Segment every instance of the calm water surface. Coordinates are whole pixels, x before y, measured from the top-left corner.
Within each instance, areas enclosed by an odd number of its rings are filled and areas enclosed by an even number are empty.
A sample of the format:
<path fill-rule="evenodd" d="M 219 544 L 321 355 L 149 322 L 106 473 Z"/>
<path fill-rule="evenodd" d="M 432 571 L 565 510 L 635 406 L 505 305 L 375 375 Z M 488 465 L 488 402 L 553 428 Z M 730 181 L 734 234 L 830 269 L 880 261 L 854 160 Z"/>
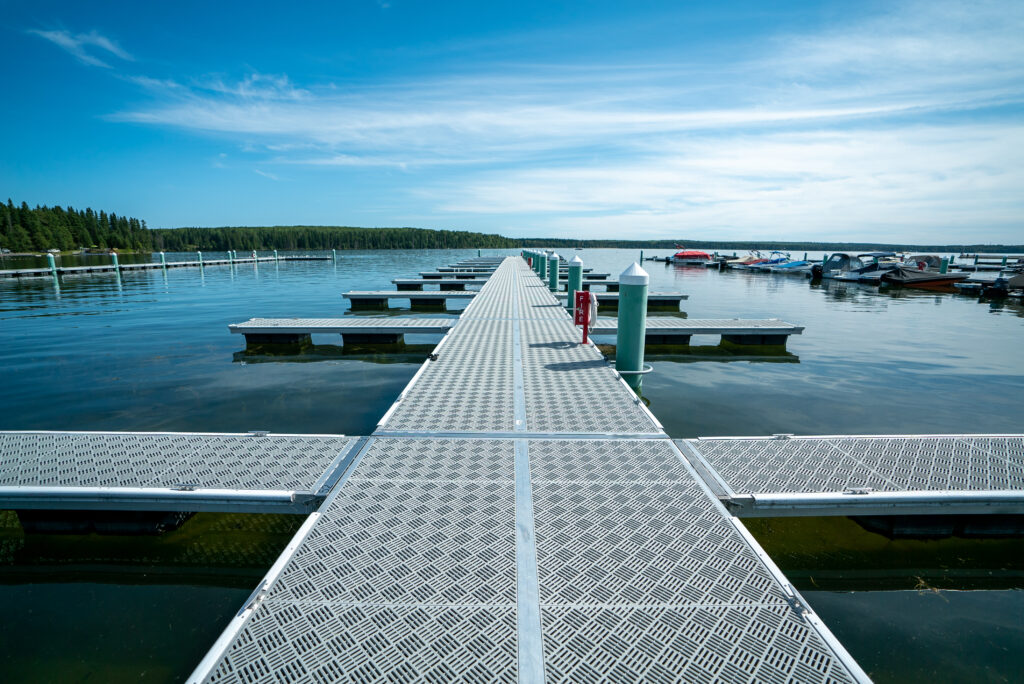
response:
<path fill-rule="evenodd" d="M 346 315 L 347 303 L 340 294 L 349 289 L 395 289 L 389 281 L 474 255 L 476 251 L 343 252 L 337 262 L 301 262 L 67 277 L 62 279 L 0 280 L 0 351 L 5 390 L 0 397 L 0 429 L 248 431 L 368 434 L 418 368 L 421 356 L 344 356 L 333 336 L 314 336 L 316 351 L 298 358 L 247 355 L 241 336 L 230 335 L 226 325 L 253 317 L 318 317 Z M 682 307 L 690 318 L 776 317 L 807 327 L 803 335 L 791 338 L 786 356 L 753 357 L 722 355 L 715 337 L 694 337 L 688 354 L 648 357 L 655 371 L 644 379 L 643 395 L 671 436 L 798 434 L 876 434 L 1022 431 L 1024 306 L 981 302 L 968 297 L 827 282 L 812 286 L 806 279 L 648 263 L 652 291 L 681 291 L 691 296 Z M 60 663 L 50 643 L 24 636 L 68 628 L 58 641 L 93 632 L 93 621 L 130 624 L 131 632 L 169 641 L 165 661 L 128 658 L 121 647 L 87 640 L 88 663 L 66 662 L 67 678 L 137 679 L 143 668 L 154 681 L 182 679 L 247 594 L 246 579 L 211 583 L 202 559 L 170 563 L 182 580 L 148 585 L 126 582 L 120 572 L 98 581 L 96 571 L 66 579 L 48 565 L 46 583 L 30 582 L 41 557 L 11 528 L 0 528 L 0 596 L 9 607 L 0 623 L 0 670 L 9 679 L 27 679 L 33 663 Z M 977 679 L 996 681 L 1022 679 L 1019 574 L 1014 567 L 987 591 L 815 591 L 812 583 L 800 582 L 810 601 L 864 667 L 880 681 Z M 633 250 L 585 250 L 577 252 L 588 266 L 616 275 L 638 256 Z M 911 589 L 920 573 L 901 567 L 882 571 L 894 589 Z M 258 539 L 269 558 L 288 536 L 284 531 Z M 821 534 L 821 558 L 846 536 Z M 95 569 L 111 560 L 86 555 L 75 566 Z M 772 554 L 773 534 L 755 533 Z M 440 338 L 424 335 L 411 341 L 429 344 Z M 982 558 L 986 542 L 972 542 Z M 1021 557 L 1019 544 L 1006 552 Z M 18 629 L 23 639 L 5 638 Z M 776 556 L 785 571 L 787 555 Z"/>

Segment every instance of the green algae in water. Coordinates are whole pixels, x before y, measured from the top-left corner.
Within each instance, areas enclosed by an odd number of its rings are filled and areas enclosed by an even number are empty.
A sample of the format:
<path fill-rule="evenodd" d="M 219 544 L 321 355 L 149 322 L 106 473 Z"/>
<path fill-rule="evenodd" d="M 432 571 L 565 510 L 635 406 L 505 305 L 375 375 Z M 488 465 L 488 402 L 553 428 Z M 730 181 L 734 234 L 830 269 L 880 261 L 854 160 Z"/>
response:
<path fill-rule="evenodd" d="M 0 644 L 0 672 L 4 681 L 101 681 L 106 682 L 181 681 L 191 672 L 302 524 L 306 516 L 197 513 L 176 530 L 152 536 L 60 535 L 25 534 L 13 511 L 0 511 L 0 600 L 7 616 Z"/>

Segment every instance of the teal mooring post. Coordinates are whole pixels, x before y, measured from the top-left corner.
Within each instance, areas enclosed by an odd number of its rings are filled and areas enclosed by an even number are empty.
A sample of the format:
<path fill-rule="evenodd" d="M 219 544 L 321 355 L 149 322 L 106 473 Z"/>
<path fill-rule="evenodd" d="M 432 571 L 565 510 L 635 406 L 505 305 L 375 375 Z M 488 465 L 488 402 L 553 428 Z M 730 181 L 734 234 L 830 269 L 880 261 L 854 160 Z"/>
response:
<path fill-rule="evenodd" d="M 619 303 L 617 323 L 617 339 L 615 357 L 615 366 L 629 386 L 636 391 L 640 389 L 642 382 L 641 372 L 644 367 L 644 355 L 649 274 L 635 262 L 619 275 Z"/>
<path fill-rule="evenodd" d="M 539 267 L 538 271 L 538 275 L 542 281 L 545 280 L 546 273 L 547 259 L 547 254 L 541 253 L 537 261 Z"/>
<path fill-rule="evenodd" d="M 551 292 L 558 292 L 558 279 L 560 270 L 559 265 L 560 259 L 558 254 L 553 252 L 548 258 L 548 287 Z"/>
<path fill-rule="evenodd" d="M 53 254 L 48 253 L 47 258 L 48 264 L 52 275 L 55 277 L 57 276 L 57 271 L 55 261 Z"/>
<path fill-rule="evenodd" d="M 336 249 L 332 249 L 332 258 L 336 263 L 337 258 L 337 254 Z"/>
<path fill-rule="evenodd" d="M 203 265 L 203 258 L 202 253 L 201 251 L 197 251 L 198 263 L 201 268 Z"/>
<path fill-rule="evenodd" d="M 482 250 L 480 249 L 478 249 L 478 258 L 482 256 Z"/>
<path fill-rule="evenodd" d="M 1004 267 L 1005 269 L 1007 262 L 1007 256 L 1003 254 L 1001 262 L 1002 267 Z"/>
<path fill-rule="evenodd" d="M 279 261 L 279 258 L 278 251 L 276 248 L 274 251 L 273 249 L 273 254 L 275 262 Z"/>
<path fill-rule="evenodd" d="M 228 259 L 230 264 L 233 265 L 234 263 L 233 253 L 232 250 L 228 250 Z"/>
<path fill-rule="evenodd" d="M 162 267 L 166 269 L 166 261 L 165 254 L 162 250 L 160 253 L 161 263 Z"/>
<path fill-rule="evenodd" d="M 575 292 L 582 290 L 582 276 L 583 262 L 578 256 L 574 256 L 570 262 L 568 268 L 567 291 L 567 306 L 571 311 L 575 311 Z"/>
<path fill-rule="evenodd" d="M 115 268 L 115 270 L 119 272 L 120 270 L 118 255 L 115 251 L 111 253 L 112 258 L 112 262 Z"/>
<path fill-rule="evenodd" d="M 940 268 L 939 270 L 940 274 L 944 274 L 948 272 L 949 261 L 947 257 L 943 257 L 940 263 Z"/>

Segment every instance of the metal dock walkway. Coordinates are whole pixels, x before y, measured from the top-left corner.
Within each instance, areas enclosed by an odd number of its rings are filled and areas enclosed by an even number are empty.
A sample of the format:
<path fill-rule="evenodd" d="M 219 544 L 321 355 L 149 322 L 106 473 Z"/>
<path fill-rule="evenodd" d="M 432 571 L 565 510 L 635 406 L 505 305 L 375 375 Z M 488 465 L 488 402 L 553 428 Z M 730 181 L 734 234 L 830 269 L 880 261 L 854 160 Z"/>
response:
<path fill-rule="evenodd" d="M 0 431 L 0 509 L 51 509 L 308 513 L 320 505 L 352 458 L 359 439 L 336 435 L 163 433 L 32 432 Z"/>
<path fill-rule="evenodd" d="M 380 422 L 322 507 L 311 515 L 288 548 L 192 675 L 192 682 L 689 681 L 850 682 L 868 679 L 737 520 L 731 517 L 654 418 L 593 346 L 583 346 L 564 308 L 520 258 L 505 259 Z"/>
<path fill-rule="evenodd" d="M 707 438 L 677 441 L 686 456 L 736 516 L 755 517 L 827 515 L 994 514 L 1024 514 L 1024 435 L 995 435 L 878 436 L 866 437 L 841 436 L 797 437 L 782 435 L 774 437 Z"/>

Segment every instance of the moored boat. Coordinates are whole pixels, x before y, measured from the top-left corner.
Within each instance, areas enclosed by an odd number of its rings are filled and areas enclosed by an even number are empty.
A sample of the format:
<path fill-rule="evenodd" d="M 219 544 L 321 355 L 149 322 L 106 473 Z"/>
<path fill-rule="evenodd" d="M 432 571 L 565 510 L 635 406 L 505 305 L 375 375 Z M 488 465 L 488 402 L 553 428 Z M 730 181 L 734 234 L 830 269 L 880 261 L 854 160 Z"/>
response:
<path fill-rule="evenodd" d="M 970 276 L 965 273 L 946 273 L 908 268 L 904 264 L 882 274 L 881 280 L 887 283 L 909 287 L 928 289 L 952 291 L 955 283 L 965 280 Z"/>
<path fill-rule="evenodd" d="M 708 253 L 698 250 L 689 250 L 680 248 L 680 250 L 672 256 L 672 262 L 677 264 L 688 265 L 698 265 L 703 266 L 713 259 Z"/>

